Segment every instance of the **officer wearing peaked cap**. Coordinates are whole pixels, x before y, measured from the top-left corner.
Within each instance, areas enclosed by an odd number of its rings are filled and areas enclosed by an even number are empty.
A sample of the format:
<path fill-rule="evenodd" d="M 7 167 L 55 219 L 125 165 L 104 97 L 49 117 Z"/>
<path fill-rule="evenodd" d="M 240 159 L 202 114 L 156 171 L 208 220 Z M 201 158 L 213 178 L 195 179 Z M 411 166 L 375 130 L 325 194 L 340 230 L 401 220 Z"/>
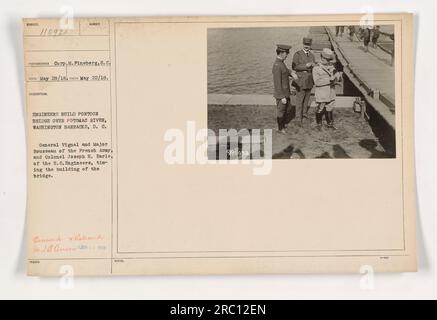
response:
<path fill-rule="evenodd" d="M 276 50 L 277 57 L 273 65 L 272 69 L 274 88 L 274 96 L 276 100 L 277 110 L 277 117 L 278 131 L 281 133 L 285 133 L 286 122 L 288 117 L 288 115 L 291 111 L 290 98 L 291 92 L 290 88 L 289 77 L 295 74 L 285 65 L 285 61 L 289 53 L 291 46 L 282 44 L 278 44 Z"/>
<path fill-rule="evenodd" d="M 308 37 L 303 37 L 303 48 L 295 53 L 293 57 L 292 68 L 296 71 L 298 79 L 293 83 L 297 90 L 296 97 L 296 104 L 298 109 L 300 113 L 301 121 L 305 118 L 308 118 L 309 103 L 312 89 L 314 85 L 312 74 L 312 69 L 315 64 L 315 57 L 311 51 L 312 39 Z"/>

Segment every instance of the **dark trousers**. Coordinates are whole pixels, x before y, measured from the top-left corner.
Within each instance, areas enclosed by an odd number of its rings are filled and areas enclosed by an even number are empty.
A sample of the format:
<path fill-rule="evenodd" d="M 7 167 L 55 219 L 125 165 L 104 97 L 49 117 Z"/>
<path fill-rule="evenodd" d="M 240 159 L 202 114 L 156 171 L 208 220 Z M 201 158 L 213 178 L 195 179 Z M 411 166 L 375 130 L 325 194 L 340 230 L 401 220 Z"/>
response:
<path fill-rule="evenodd" d="M 283 99 L 276 99 L 276 101 L 277 107 L 276 112 L 278 127 L 279 130 L 282 130 L 289 120 L 289 116 L 291 111 L 291 107 L 290 98 L 287 98 L 287 101 L 284 105 L 281 100 Z"/>
<path fill-rule="evenodd" d="M 303 116 L 308 114 L 309 106 L 309 102 L 311 94 L 311 89 L 304 89 L 300 88 L 296 93 L 296 106 L 300 115 L 300 119 L 303 120 Z"/>

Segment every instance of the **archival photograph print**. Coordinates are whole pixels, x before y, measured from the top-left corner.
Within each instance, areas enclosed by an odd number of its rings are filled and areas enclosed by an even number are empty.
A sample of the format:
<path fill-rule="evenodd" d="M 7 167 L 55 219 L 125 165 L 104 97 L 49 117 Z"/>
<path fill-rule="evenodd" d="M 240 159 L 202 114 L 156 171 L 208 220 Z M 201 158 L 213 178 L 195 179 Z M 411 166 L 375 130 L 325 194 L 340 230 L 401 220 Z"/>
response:
<path fill-rule="evenodd" d="M 208 158 L 212 160 L 262 158 L 266 156 L 277 159 L 355 158 L 353 159 L 396 158 L 395 137 L 395 42 L 394 25 L 341 25 L 335 26 L 249 28 L 208 28 L 208 127 L 209 131 Z M 272 152 L 265 153 L 267 142 Z"/>

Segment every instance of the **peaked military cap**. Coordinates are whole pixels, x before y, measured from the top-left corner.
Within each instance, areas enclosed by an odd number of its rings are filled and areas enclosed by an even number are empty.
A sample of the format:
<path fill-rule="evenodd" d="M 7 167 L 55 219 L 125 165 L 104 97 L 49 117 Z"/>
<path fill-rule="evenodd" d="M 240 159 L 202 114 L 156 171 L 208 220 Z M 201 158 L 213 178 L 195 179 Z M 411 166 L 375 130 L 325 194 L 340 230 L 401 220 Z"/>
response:
<path fill-rule="evenodd" d="M 303 39 L 303 44 L 306 45 L 312 45 L 312 39 L 313 38 L 305 37 Z"/>
<path fill-rule="evenodd" d="M 289 45 L 281 44 L 277 44 L 277 49 L 281 51 L 289 53 L 289 51 L 291 48 L 291 46 Z"/>

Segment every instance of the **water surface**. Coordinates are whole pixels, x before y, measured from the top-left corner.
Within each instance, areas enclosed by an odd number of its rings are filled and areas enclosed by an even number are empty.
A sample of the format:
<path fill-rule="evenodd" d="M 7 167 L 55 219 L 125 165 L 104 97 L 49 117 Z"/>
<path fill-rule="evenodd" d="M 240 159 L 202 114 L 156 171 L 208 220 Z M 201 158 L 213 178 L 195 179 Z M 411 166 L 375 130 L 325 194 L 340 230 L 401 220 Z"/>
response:
<path fill-rule="evenodd" d="M 298 50 L 302 48 L 302 38 L 308 34 L 309 27 L 275 27 L 273 28 L 246 28 L 208 29 L 208 93 L 215 93 L 240 94 L 272 94 L 273 90 L 272 75 L 271 71 L 276 55 L 276 44 L 287 44 L 293 46 L 285 63 L 291 68 L 292 55 Z"/>

